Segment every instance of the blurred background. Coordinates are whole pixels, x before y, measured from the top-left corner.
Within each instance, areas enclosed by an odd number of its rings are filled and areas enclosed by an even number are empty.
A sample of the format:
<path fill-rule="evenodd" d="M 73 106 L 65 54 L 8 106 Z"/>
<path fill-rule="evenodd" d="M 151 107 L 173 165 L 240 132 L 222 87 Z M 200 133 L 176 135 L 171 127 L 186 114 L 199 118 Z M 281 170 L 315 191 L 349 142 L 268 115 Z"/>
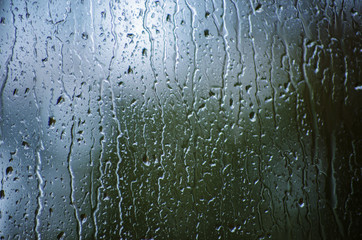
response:
<path fill-rule="evenodd" d="M 362 151 L 361 2 L 350 0 L 265 1 L 261 0 L 144 0 L 127 1 L 123 0 L 32 1 L 0 0 L 0 239 L 361 239 Z"/>

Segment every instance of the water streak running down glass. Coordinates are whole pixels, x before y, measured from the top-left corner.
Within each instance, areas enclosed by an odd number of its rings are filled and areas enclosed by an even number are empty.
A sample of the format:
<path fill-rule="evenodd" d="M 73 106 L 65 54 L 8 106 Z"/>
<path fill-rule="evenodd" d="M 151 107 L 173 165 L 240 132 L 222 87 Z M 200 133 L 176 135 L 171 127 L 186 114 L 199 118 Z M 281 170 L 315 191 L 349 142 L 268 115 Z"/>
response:
<path fill-rule="evenodd" d="M 242 0 L 112 0 L 26 1 L 2 0 L 0 7 L 0 239 L 362 239 L 362 192 L 362 78 L 361 1 L 299 0 L 292 1 Z"/>

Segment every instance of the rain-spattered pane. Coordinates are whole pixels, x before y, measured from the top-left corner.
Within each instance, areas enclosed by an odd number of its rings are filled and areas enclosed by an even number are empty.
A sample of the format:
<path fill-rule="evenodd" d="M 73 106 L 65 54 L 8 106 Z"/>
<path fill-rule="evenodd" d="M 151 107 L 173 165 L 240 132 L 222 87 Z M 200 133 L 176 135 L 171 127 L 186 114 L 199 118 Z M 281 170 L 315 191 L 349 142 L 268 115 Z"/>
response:
<path fill-rule="evenodd" d="M 3 0 L 0 6 L 0 239 L 361 239 L 362 154 L 361 1 L 340 1 L 192 0 L 22 1 Z"/>

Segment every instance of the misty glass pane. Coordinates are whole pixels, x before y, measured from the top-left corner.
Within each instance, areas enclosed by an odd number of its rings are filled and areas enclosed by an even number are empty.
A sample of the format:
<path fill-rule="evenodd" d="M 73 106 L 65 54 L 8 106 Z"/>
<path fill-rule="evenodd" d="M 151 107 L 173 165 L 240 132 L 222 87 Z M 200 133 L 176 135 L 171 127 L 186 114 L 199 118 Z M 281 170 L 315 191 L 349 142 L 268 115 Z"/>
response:
<path fill-rule="evenodd" d="M 0 8 L 0 239 L 362 239 L 362 172 L 362 74 L 361 1 L 277 0 L 110 0 L 29 1 L 1 0 Z"/>

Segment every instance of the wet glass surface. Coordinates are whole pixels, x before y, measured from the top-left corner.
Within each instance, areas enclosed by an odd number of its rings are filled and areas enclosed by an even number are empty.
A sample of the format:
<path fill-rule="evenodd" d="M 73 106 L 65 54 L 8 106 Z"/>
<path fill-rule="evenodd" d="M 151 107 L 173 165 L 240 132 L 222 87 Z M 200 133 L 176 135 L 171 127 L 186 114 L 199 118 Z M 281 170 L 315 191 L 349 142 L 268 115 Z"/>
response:
<path fill-rule="evenodd" d="M 15 1 L 0 1 L 0 239 L 361 239 L 361 178 L 362 154 L 361 1 L 288 1 L 224 0 L 124 1 Z"/>

